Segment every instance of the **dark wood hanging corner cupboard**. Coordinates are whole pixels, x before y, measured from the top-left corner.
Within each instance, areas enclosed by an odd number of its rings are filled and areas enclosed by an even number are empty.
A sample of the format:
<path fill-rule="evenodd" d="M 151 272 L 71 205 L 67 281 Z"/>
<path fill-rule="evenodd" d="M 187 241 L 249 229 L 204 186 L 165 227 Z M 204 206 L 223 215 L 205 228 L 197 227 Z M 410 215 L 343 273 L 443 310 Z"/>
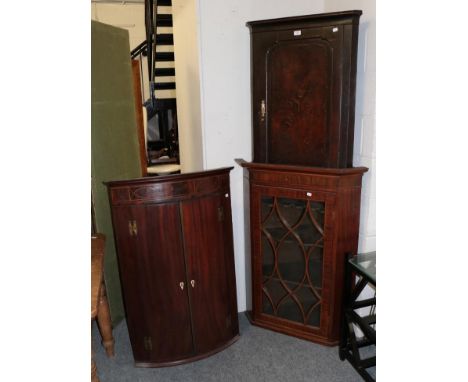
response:
<path fill-rule="evenodd" d="M 337 168 L 352 167 L 352 159 L 354 131 L 354 116 L 358 34 L 359 18 L 363 11 L 347 11 L 333 13 L 248 22 L 251 34 L 251 71 L 252 93 L 253 157 L 254 162 Z"/>
<path fill-rule="evenodd" d="M 346 253 L 357 253 L 362 176 L 368 169 L 364 167 L 352 168 L 358 30 L 361 11 L 346 11 L 333 13 L 248 22 L 251 34 L 251 54 L 253 163 L 237 160 L 244 169 L 245 237 L 251 241 L 245 247 L 250 250 L 252 273 L 252 310 L 248 315 L 252 324 L 327 345 L 338 345 L 339 337 L 344 274 L 343 266 Z"/>
<path fill-rule="evenodd" d="M 128 328 L 136 366 L 149 367 L 168 366 L 196 360 L 218 352 L 236 341 L 239 336 L 234 265 L 229 177 L 232 167 L 201 172 L 111 182 L 107 183 L 117 250 Z"/>

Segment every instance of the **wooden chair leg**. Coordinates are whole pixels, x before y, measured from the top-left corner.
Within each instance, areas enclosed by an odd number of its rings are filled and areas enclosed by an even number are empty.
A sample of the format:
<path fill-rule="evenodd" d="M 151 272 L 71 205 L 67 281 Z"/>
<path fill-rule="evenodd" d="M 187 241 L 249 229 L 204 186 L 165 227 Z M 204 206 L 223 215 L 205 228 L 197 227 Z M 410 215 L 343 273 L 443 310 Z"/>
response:
<path fill-rule="evenodd" d="M 101 291 L 99 305 L 97 315 L 97 321 L 102 340 L 102 344 L 106 351 L 108 357 L 114 356 L 114 339 L 112 333 L 112 327 L 110 313 L 106 295 L 106 290 L 104 284 L 101 287 Z"/>
<path fill-rule="evenodd" d="M 97 368 L 93 357 L 93 353 L 92 351 L 91 360 L 91 381 L 94 382 L 100 382 L 98 377 L 97 374 Z"/>

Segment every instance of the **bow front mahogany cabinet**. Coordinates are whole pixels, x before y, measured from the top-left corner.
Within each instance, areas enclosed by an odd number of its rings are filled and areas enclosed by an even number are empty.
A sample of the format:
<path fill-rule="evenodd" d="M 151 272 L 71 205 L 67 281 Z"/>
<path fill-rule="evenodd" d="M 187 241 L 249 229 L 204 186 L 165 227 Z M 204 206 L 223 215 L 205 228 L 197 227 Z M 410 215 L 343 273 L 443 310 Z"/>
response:
<path fill-rule="evenodd" d="M 229 173 L 232 167 L 202 172 L 145 178 L 134 180 L 107 182 L 129 333 L 136 366 L 153 367 L 174 365 L 203 358 L 223 349 L 239 338 L 233 250 Z"/>

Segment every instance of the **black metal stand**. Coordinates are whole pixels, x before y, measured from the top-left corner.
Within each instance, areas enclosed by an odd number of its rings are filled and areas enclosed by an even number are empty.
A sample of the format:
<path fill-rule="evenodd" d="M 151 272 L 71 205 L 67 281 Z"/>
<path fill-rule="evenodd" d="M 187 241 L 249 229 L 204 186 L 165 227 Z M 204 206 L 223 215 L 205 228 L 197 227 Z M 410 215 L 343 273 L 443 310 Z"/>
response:
<path fill-rule="evenodd" d="M 376 316 L 374 313 L 364 317 L 357 314 L 354 310 L 376 305 L 376 298 L 356 301 L 360 294 L 367 284 L 371 284 L 376 286 L 375 280 L 370 280 L 367 275 L 352 265 L 349 261 L 351 256 L 349 253 L 345 261 L 345 280 L 344 301 L 340 342 L 339 349 L 339 356 L 341 360 L 347 359 L 365 381 L 374 382 L 374 378 L 370 375 L 366 369 L 376 365 L 376 356 L 364 359 L 360 356 L 359 349 L 367 346 L 376 344 L 376 331 L 373 326 L 376 322 Z M 364 338 L 358 340 L 355 334 L 354 325 L 357 325 L 364 334 Z M 352 278 L 354 274 L 360 278 L 356 285 Z"/>

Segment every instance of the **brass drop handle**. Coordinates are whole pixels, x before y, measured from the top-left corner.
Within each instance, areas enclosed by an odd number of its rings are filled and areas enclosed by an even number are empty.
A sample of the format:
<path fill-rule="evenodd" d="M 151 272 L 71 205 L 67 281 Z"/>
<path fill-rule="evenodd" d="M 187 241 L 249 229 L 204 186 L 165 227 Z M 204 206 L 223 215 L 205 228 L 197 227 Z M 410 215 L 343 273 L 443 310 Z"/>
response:
<path fill-rule="evenodd" d="M 191 280 L 191 283 L 190 281 L 192 288 L 194 288 L 195 284 L 195 280 Z"/>
<path fill-rule="evenodd" d="M 260 112 L 261 122 L 264 122 L 266 113 L 266 109 L 265 100 L 261 100 Z"/>
<path fill-rule="evenodd" d="M 185 286 L 184 282 L 180 282 L 179 285 L 182 291 L 184 288 L 184 284 Z"/>

